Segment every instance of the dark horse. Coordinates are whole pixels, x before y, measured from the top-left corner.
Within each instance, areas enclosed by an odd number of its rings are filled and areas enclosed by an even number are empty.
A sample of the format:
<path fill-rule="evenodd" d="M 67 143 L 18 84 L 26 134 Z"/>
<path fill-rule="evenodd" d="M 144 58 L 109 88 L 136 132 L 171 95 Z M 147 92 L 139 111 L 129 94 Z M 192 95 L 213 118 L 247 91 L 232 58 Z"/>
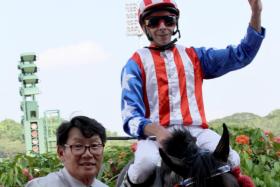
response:
<path fill-rule="evenodd" d="M 147 182 L 140 186 L 147 187 L 239 187 L 238 183 L 234 176 L 230 172 L 230 168 L 227 164 L 228 157 L 230 148 L 229 143 L 229 133 L 225 124 L 223 124 L 223 134 L 214 152 L 210 152 L 200 148 L 196 145 L 196 139 L 184 128 L 177 128 L 172 132 L 172 136 L 163 143 L 163 148 L 159 149 L 162 160 L 161 164 Z M 116 186 L 119 187 L 123 187 L 122 182 L 125 174 L 129 166 L 133 161 L 131 161 L 122 171 L 119 176 Z"/>

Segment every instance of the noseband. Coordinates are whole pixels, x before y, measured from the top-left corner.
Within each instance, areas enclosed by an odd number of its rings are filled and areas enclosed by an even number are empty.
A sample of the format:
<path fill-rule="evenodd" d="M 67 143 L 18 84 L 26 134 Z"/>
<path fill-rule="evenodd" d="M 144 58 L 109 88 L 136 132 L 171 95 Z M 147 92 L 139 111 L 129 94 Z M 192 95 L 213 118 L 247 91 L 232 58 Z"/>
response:
<path fill-rule="evenodd" d="M 229 165 L 226 165 L 222 166 L 216 169 L 215 172 L 213 172 L 210 176 L 210 177 L 205 178 L 208 179 L 218 176 L 222 175 L 226 173 L 230 172 L 230 167 Z M 185 179 L 178 184 L 177 184 L 173 187 L 187 187 L 195 183 L 194 178 L 193 177 Z"/>

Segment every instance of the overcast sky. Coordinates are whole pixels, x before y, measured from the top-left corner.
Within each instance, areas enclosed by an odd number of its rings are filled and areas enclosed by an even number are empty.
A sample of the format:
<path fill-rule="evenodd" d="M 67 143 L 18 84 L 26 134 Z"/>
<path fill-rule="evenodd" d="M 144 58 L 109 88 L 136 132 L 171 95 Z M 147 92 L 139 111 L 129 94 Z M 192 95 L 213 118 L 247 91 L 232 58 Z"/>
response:
<path fill-rule="evenodd" d="M 147 44 L 145 37 L 127 36 L 126 32 L 125 1 L 117 0 L 98 1 L 94 0 L 13 0 L 7 1 L 1 0 L 0 5 L 0 71 L 0 120 L 8 118 L 20 121 L 22 113 L 19 106 L 22 99 L 18 92 L 21 85 L 18 81 L 19 70 L 17 68 L 21 54 L 25 52 L 33 52 L 37 54 L 38 59 L 36 63 L 39 68 L 38 76 L 41 82 L 37 85 L 42 93 L 37 96 L 41 117 L 46 110 L 59 109 L 62 117 L 68 119 L 75 114 L 83 114 L 94 118 L 104 124 L 106 128 L 112 131 L 122 132 L 122 127 L 120 107 L 120 75 L 122 67 L 137 48 Z M 233 114 L 239 112 L 250 112 L 262 116 L 266 115 L 273 110 L 280 108 L 280 72 L 280 53 L 276 45 L 280 43 L 279 9 L 280 2 L 276 0 L 263 0 L 263 9 L 262 24 L 267 30 L 266 37 L 258 54 L 252 63 L 244 69 L 230 73 L 220 78 L 204 81 L 204 99 L 206 115 L 209 120 Z M 244 37 L 250 17 L 250 8 L 247 0 L 177 0 L 181 12 L 180 27 L 182 37 L 178 43 L 186 46 L 223 48 L 230 44 L 236 45 Z"/>

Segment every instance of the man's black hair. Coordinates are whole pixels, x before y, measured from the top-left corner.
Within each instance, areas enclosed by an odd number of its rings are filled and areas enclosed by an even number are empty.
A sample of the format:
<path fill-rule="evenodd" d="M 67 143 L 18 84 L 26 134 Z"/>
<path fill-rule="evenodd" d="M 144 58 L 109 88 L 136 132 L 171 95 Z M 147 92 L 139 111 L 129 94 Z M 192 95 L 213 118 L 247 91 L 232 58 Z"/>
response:
<path fill-rule="evenodd" d="M 104 127 L 99 122 L 94 119 L 84 116 L 76 116 L 69 121 L 65 121 L 61 123 L 61 124 L 58 128 L 56 133 L 57 139 L 57 145 L 64 146 L 66 143 L 68 139 L 68 135 L 70 130 L 75 127 L 79 129 L 84 137 L 89 138 L 95 135 L 97 135 L 99 136 L 101 140 L 103 145 L 105 145 L 106 139 L 106 132 Z"/>

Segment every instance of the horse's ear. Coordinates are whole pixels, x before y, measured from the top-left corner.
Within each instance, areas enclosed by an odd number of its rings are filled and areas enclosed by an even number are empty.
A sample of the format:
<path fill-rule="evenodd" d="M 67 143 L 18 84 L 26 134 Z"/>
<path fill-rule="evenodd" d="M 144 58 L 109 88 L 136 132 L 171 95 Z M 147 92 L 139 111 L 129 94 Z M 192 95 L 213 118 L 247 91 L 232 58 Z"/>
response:
<path fill-rule="evenodd" d="M 159 147 L 159 152 L 162 159 L 165 164 L 172 170 L 179 175 L 184 177 L 184 171 L 182 167 L 180 166 L 180 162 L 181 163 L 179 159 L 173 157 L 167 154 L 160 148 Z"/>
<path fill-rule="evenodd" d="M 229 143 L 229 132 L 227 127 L 225 123 L 223 123 L 223 133 L 221 138 L 213 154 L 214 154 L 214 157 L 224 162 L 227 162 L 230 148 Z"/>

